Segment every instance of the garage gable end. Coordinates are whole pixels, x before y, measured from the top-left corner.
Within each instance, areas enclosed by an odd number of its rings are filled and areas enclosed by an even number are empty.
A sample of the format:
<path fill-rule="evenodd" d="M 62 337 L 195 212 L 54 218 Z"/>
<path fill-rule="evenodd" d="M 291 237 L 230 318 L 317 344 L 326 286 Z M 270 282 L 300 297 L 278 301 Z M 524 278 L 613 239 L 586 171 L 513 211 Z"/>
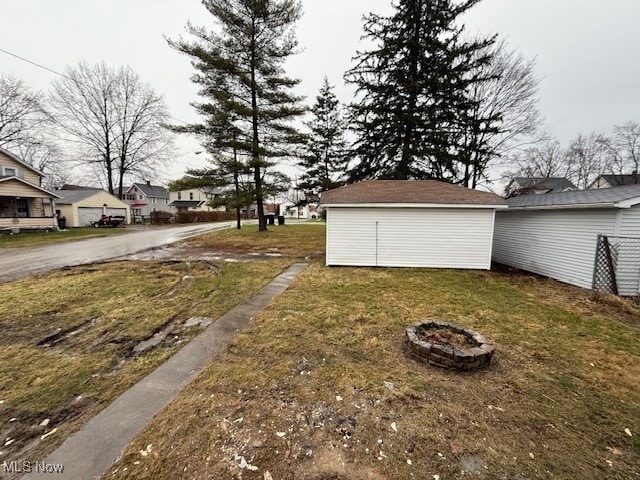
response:
<path fill-rule="evenodd" d="M 327 219 L 327 265 L 397 267 L 409 267 L 490 269 L 494 213 L 494 209 L 446 208 L 330 208 Z"/>

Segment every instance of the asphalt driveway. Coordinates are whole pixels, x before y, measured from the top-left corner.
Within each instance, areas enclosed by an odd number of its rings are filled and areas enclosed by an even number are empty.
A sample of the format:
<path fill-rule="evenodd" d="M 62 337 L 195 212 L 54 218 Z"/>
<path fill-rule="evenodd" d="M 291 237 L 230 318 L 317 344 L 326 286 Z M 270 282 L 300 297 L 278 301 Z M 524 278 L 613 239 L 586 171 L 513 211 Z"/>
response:
<path fill-rule="evenodd" d="M 173 243 L 177 241 L 212 231 L 228 228 L 235 225 L 235 222 L 214 223 L 151 229 L 131 232 L 125 235 L 121 235 L 102 237 L 56 244 L 43 247 L 8 249 L 0 252 L 0 283 L 14 280 L 34 274 L 70 266 L 84 264 L 113 259 L 133 254 L 145 250 Z"/>

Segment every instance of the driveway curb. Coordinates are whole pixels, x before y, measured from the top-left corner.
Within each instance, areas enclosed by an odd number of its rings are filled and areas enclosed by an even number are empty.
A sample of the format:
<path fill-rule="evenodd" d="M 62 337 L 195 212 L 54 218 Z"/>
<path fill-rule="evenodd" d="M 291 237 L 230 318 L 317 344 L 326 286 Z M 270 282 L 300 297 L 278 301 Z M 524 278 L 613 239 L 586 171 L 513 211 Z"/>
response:
<path fill-rule="evenodd" d="M 63 475 L 42 473 L 24 474 L 23 479 L 48 479 L 52 478 L 91 479 L 99 477 L 121 456 L 123 451 L 133 439 L 150 421 L 156 414 L 166 406 L 213 360 L 225 350 L 237 332 L 247 327 L 256 315 L 287 289 L 296 277 L 307 268 L 308 264 L 294 264 L 254 295 L 220 318 L 155 370 L 117 398 L 44 460 L 45 464 L 64 465 Z"/>

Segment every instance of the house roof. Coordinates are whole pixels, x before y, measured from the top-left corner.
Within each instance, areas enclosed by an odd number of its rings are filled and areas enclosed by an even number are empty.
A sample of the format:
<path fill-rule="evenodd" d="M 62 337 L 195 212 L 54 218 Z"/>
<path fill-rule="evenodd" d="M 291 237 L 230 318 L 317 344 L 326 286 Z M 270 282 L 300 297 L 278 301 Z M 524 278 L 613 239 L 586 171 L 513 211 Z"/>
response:
<path fill-rule="evenodd" d="M 513 181 L 518 183 L 520 189 L 545 190 L 552 192 L 561 192 L 567 189 L 576 189 L 575 185 L 570 181 L 563 177 L 516 177 Z"/>
<path fill-rule="evenodd" d="M 85 187 L 80 188 L 82 189 L 60 190 L 56 191 L 61 198 L 55 203 L 63 205 L 70 205 L 77 202 L 84 200 L 93 196 L 98 193 L 105 191 L 98 188 Z"/>
<path fill-rule="evenodd" d="M 508 199 L 507 202 L 510 208 L 559 208 L 564 207 L 568 208 L 601 207 L 621 207 L 634 205 L 640 203 L 640 185 L 625 186 L 602 189 L 581 190 L 555 193 L 550 193 L 543 195 L 525 195 Z"/>
<path fill-rule="evenodd" d="M 367 204 L 375 205 L 384 204 L 395 204 L 418 205 L 430 204 L 443 205 L 475 205 L 506 206 L 504 199 L 496 194 L 471 189 L 443 182 L 432 180 L 367 180 L 352 185 L 348 185 L 321 193 L 321 203 L 325 206 L 349 205 L 360 206 Z"/>
<path fill-rule="evenodd" d="M 25 168 L 26 168 L 37 174 L 42 177 L 45 176 L 43 172 L 39 170 L 28 164 L 22 160 L 12 153 L 0 147 L 0 153 L 2 153 L 9 157 L 16 162 Z"/>
<path fill-rule="evenodd" d="M 133 186 L 137 187 L 141 191 L 148 197 L 163 198 L 169 198 L 169 191 L 165 188 L 161 186 L 152 185 L 144 183 L 134 183 Z"/>
<path fill-rule="evenodd" d="M 15 176 L 0 176 L 0 183 L 12 181 L 16 181 L 33 188 L 41 192 L 42 193 L 46 194 L 47 197 L 52 198 L 61 198 L 58 194 L 51 192 L 37 185 L 31 183 L 25 180 Z"/>
<path fill-rule="evenodd" d="M 613 187 L 629 185 L 635 185 L 640 183 L 640 175 L 636 173 L 637 174 L 618 175 L 610 174 L 604 175 L 600 175 L 592 184 L 592 185 L 596 183 L 600 179 L 604 180 Z"/>

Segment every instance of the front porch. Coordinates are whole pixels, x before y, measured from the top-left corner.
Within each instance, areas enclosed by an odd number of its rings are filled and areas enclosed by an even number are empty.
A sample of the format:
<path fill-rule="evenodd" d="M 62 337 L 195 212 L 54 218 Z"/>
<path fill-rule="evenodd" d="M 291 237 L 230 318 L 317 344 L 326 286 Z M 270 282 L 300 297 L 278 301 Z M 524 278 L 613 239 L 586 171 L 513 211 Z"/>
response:
<path fill-rule="evenodd" d="M 53 203 L 50 198 L 38 198 L 16 197 L 0 196 L 0 231 L 31 230 L 46 230 L 57 229 L 57 220 L 55 214 Z"/>

